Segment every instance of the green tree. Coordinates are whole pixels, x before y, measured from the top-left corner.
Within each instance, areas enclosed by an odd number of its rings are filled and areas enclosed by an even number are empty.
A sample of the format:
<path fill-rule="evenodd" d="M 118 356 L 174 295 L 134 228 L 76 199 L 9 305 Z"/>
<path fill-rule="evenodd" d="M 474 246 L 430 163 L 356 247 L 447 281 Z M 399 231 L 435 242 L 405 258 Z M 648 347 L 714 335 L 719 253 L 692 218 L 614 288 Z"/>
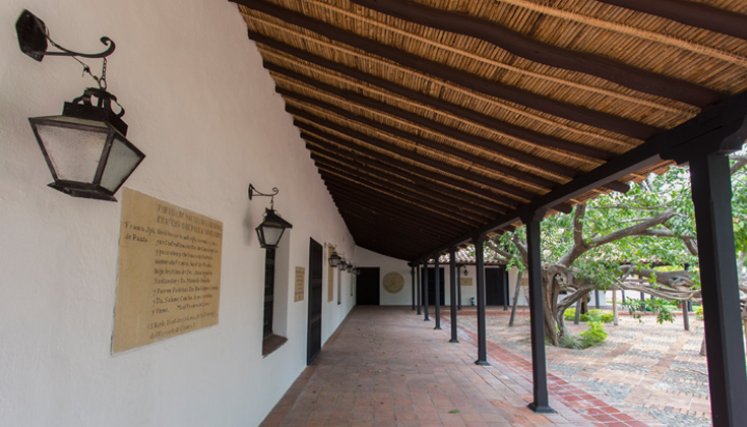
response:
<path fill-rule="evenodd" d="M 625 282 L 629 288 L 672 300 L 698 299 L 700 295 L 697 271 L 697 242 L 695 236 L 694 212 L 687 167 L 672 166 L 666 173 L 653 175 L 632 186 L 627 193 L 610 193 L 576 206 L 571 214 L 558 214 L 545 219 L 542 224 L 543 296 L 545 307 L 545 332 L 553 344 L 558 345 L 565 332 L 563 312 L 594 289 L 608 289 L 614 285 L 620 285 L 621 277 L 636 275 L 645 278 L 636 282 Z M 747 247 L 747 155 L 741 152 L 732 157 L 732 203 L 736 244 L 740 270 L 744 270 Z M 488 241 L 487 248 L 501 255 L 509 265 L 516 264 L 522 269 L 526 262 L 525 232 L 523 227 L 496 237 Z M 657 272 L 650 267 L 655 264 L 693 267 L 688 271 Z M 562 301 L 557 301 L 561 290 L 568 293 Z"/>

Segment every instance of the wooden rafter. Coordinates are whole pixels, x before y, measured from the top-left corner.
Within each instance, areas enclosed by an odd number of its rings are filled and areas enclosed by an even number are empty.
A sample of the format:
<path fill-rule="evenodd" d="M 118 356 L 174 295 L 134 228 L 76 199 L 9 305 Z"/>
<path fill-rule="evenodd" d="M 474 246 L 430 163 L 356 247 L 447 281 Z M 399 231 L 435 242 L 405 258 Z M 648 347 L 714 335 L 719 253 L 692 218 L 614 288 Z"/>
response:
<path fill-rule="evenodd" d="M 747 16 L 737 13 L 710 6 L 706 4 L 692 1 L 672 0 L 658 0 L 654 1 L 644 0 L 598 0 L 603 2 L 676 21 L 689 25 L 741 38 L 747 40 Z"/>
<path fill-rule="evenodd" d="M 463 120 L 477 123 L 498 133 L 507 135 L 546 149 L 552 149 L 587 157 L 591 159 L 605 160 L 611 157 L 612 153 L 590 146 L 580 144 L 524 128 L 481 113 L 408 88 L 393 82 L 329 60 L 283 43 L 250 30 L 249 37 L 257 42 L 292 56 L 380 88 L 418 102 L 424 106 L 448 112 Z"/>
<path fill-rule="evenodd" d="M 396 17 L 423 25 L 478 38 L 494 44 L 514 54 L 539 63 L 589 74 L 611 81 L 632 89 L 676 100 L 700 107 L 704 107 L 715 103 L 722 98 L 722 94 L 710 89 L 684 81 L 637 68 L 596 55 L 561 48 L 544 43 L 500 25 L 480 18 L 457 14 L 421 5 L 406 0 L 351 0 L 352 2 Z M 649 4 L 657 2 L 645 1 Z"/>
<path fill-rule="evenodd" d="M 645 139 L 658 132 L 655 127 L 617 116 L 570 104 L 495 81 L 486 79 L 478 75 L 427 59 L 332 26 L 327 23 L 262 0 L 237 0 L 238 3 L 257 11 L 314 32 L 331 39 L 354 47 L 412 68 L 420 72 L 448 80 L 473 90 L 570 120 L 640 139 Z"/>

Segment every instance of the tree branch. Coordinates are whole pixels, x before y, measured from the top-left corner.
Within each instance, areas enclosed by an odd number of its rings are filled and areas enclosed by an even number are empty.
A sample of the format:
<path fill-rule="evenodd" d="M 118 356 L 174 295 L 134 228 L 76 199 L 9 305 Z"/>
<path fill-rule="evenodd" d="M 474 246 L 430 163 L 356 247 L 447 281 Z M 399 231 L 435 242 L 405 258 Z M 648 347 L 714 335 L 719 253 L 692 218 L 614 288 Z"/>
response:
<path fill-rule="evenodd" d="M 598 247 L 603 245 L 629 236 L 640 235 L 655 226 L 663 224 L 675 215 L 675 211 L 668 210 L 660 214 L 642 221 L 634 225 L 624 228 L 603 236 L 597 237 L 588 242 L 589 249 Z"/>

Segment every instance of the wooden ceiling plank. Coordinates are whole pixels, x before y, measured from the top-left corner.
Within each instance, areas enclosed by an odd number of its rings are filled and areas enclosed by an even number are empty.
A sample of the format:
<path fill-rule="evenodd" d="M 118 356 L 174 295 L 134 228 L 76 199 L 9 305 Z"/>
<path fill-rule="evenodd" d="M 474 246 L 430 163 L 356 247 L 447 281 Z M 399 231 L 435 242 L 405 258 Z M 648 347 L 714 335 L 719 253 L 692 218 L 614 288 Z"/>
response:
<path fill-rule="evenodd" d="M 351 0 L 352 2 L 388 15 L 429 27 L 477 38 L 493 44 L 517 56 L 550 66 L 592 75 L 638 91 L 675 100 L 703 108 L 719 101 L 724 97 L 721 93 L 693 83 L 652 72 L 597 55 L 554 46 L 517 32 L 498 23 L 477 17 L 454 13 L 403 0 Z M 680 6 L 669 6 L 674 10 Z M 646 4 L 657 3 L 649 0 Z"/>
<path fill-rule="evenodd" d="M 730 135 L 729 142 L 743 144 L 747 133 L 747 91 L 728 97 L 718 105 L 707 109 L 694 118 L 664 133 L 652 137 L 644 143 L 628 152 L 618 156 L 594 170 L 583 175 L 520 207 L 511 213 L 501 216 L 492 222 L 470 232 L 439 248 L 423 252 L 425 254 L 464 242 L 479 234 L 488 232 L 514 222 L 519 218 L 538 212 L 585 193 L 631 173 L 661 162 L 663 155 L 680 150 L 699 150 L 707 153 L 708 148 L 715 149 L 713 145 L 723 143 L 725 135 Z"/>
<path fill-rule="evenodd" d="M 499 142 L 464 132 L 414 113 L 380 102 L 368 97 L 334 87 L 269 62 L 265 60 L 265 68 L 312 86 L 317 90 L 331 94 L 350 103 L 362 105 L 380 114 L 393 116 L 426 128 L 434 132 L 440 133 L 456 140 L 482 149 L 493 154 L 507 157 L 512 159 L 523 166 L 551 172 L 564 177 L 572 177 L 579 173 L 579 170 L 503 145 Z M 418 137 L 413 134 L 354 113 L 324 101 L 307 96 L 287 88 L 277 86 L 276 91 L 282 95 L 295 98 L 303 102 L 309 103 L 388 133 L 412 140 L 415 138 L 423 140 L 435 149 L 444 150 L 444 147 L 452 147 L 424 137 Z M 509 165 L 491 161 L 492 169 L 501 170 L 504 174 L 516 176 L 520 179 L 529 181 L 534 177 L 541 178 L 536 180 L 538 185 L 555 185 L 553 181 L 525 172 L 516 171 Z M 459 149 L 460 156 L 487 160 L 481 157 Z"/>
<path fill-rule="evenodd" d="M 455 222 L 459 222 L 466 226 L 470 224 L 449 217 L 438 210 L 420 205 L 416 202 L 411 202 L 401 199 L 395 197 L 383 192 L 377 192 L 373 193 L 370 187 L 352 181 L 342 176 L 335 175 L 325 171 L 323 177 L 327 186 L 331 193 L 338 196 L 342 196 L 359 201 L 370 208 L 379 209 L 383 207 L 403 215 L 437 224 L 447 230 L 457 231 L 465 228 L 456 225 Z M 363 193 L 361 189 L 367 190 L 367 193 Z"/>
<path fill-rule="evenodd" d="M 529 200 L 538 195 L 537 194 L 518 187 L 511 184 L 481 175 L 463 168 L 444 163 L 421 154 L 404 149 L 388 142 L 348 128 L 299 109 L 291 109 L 293 115 L 315 124 L 315 126 L 309 125 L 302 121 L 294 120 L 294 125 L 304 130 L 319 131 L 323 128 L 330 129 L 362 142 L 379 148 L 428 166 L 489 186 L 497 190 L 505 192 L 506 196 L 522 201 Z"/>
<path fill-rule="evenodd" d="M 431 238 L 436 235 L 443 237 L 444 228 L 439 224 L 434 224 L 419 218 L 414 219 L 396 214 L 374 210 L 358 201 L 346 198 L 345 196 L 337 196 L 334 200 L 345 216 L 352 216 L 358 218 L 360 221 L 373 224 L 377 227 L 397 230 L 398 234 L 410 235 L 414 238 L 422 239 L 426 237 Z M 383 222 L 381 216 L 385 219 Z"/>
<path fill-rule="evenodd" d="M 378 136 L 381 132 L 396 136 L 398 140 L 431 149 L 440 155 L 447 155 L 451 157 L 460 159 L 464 162 L 481 166 L 488 172 L 500 174 L 507 179 L 527 185 L 531 185 L 541 190 L 553 188 L 560 183 L 537 175 L 514 169 L 512 165 L 503 164 L 470 152 L 459 147 L 447 144 L 421 136 L 400 130 L 396 128 L 356 114 L 327 103 L 303 96 L 297 96 L 279 87 L 277 92 L 284 95 L 287 100 L 294 101 L 294 105 L 288 106 L 313 114 L 305 104 L 303 109 L 295 106 L 296 102 L 310 105 L 325 112 L 340 116 L 346 119 L 345 123 L 352 121 L 374 129 Z M 564 180 L 569 179 L 565 175 Z"/>
<path fill-rule="evenodd" d="M 386 180 L 390 180 L 404 185 L 409 184 L 415 189 L 422 191 L 431 191 L 448 200 L 452 203 L 463 204 L 467 205 L 472 209 L 482 212 L 506 212 L 503 208 L 494 208 L 489 204 L 480 199 L 469 197 L 469 194 L 443 187 L 439 183 L 425 180 L 421 177 L 390 166 L 375 160 L 363 161 L 353 157 L 342 155 L 338 152 L 333 152 L 324 148 L 307 143 L 307 148 L 312 152 L 312 159 L 316 155 L 320 155 L 326 158 L 350 164 L 353 167 L 366 170 L 370 173 L 380 174 L 386 177 Z"/>
<path fill-rule="evenodd" d="M 422 73 L 444 79 L 481 93 L 515 103 L 562 118 L 639 139 L 645 139 L 661 131 L 655 127 L 617 116 L 560 101 L 546 96 L 509 86 L 493 80 L 486 79 L 478 75 L 437 62 L 413 55 L 407 52 L 335 27 L 323 21 L 315 19 L 263 0 L 232 0 L 248 8 L 314 32 L 328 38 L 365 51 L 417 70 Z"/>
<path fill-rule="evenodd" d="M 504 134 L 544 149 L 549 149 L 582 156 L 596 160 L 605 160 L 611 157 L 612 153 L 601 149 L 552 136 L 506 122 L 496 118 L 423 93 L 393 82 L 344 65 L 313 54 L 307 51 L 299 49 L 258 33 L 250 31 L 249 36 L 252 40 L 276 50 L 354 79 L 399 95 L 407 99 L 416 101 L 424 106 L 444 111 L 463 120 L 472 122 L 497 133 Z"/>
<path fill-rule="evenodd" d="M 370 170 L 352 167 L 346 162 L 312 153 L 312 159 L 322 168 L 333 168 L 349 175 L 360 179 L 364 179 L 382 186 L 391 186 L 397 189 L 398 191 L 411 197 L 419 197 L 428 199 L 433 203 L 437 203 L 450 210 L 459 212 L 473 219 L 484 221 L 490 218 L 490 211 L 473 208 L 459 199 L 445 198 L 439 194 L 426 188 L 418 187 L 414 183 L 402 181 L 398 179 L 391 179 L 390 175 L 385 178 L 372 174 Z"/>
<path fill-rule="evenodd" d="M 446 227 L 451 224 L 456 228 L 463 228 L 456 226 L 457 222 L 464 227 L 474 226 L 475 222 L 471 222 L 465 219 L 451 216 L 440 206 L 436 206 L 420 201 L 415 201 L 401 197 L 394 193 L 389 189 L 377 187 L 374 185 L 357 181 L 343 174 L 337 173 L 327 170 L 319 170 L 325 182 L 331 185 L 336 185 L 337 191 L 345 189 L 363 201 L 368 200 L 369 202 L 382 203 L 385 201 L 391 206 L 397 206 L 403 209 L 418 210 L 422 212 L 421 215 L 426 215 Z"/>
<path fill-rule="evenodd" d="M 357 152 L 351 149 L 341 150 L 342 146 L 336 145 L 307 133 L 302 132 L 301 137 L 307 141 L 307 148 L 317 150 L 321 149 L 331 154 L 338 154 L 343 153 L 365 164 L 372 161 L 378 167 L 387 169 L 395 174 L 399 174 L 409 179 L 417 181 L 428 187 L 436 186 L 441 190 L 453 196 L 466 199 L 479 206 L 483 206 L 504 213 L 506 208 L 513 208 L 517 205 L 502 202 L 493 196 L 485 196 L 485 189 L 429 171 L 367 149 L 360 147 Z M 461 190 L 455 190 L 448 185 L 459 187 Z"/>
<path fill-rule="evenodd" d="M 333 171 L 378 187 L 388 189 L 401 197 L 436 208 L 441 208 L 451 213 L 457 213 L 473 221 L 480 221 L 484 222 L 490 218 L 486 212 L 476 212 L 469 209 L 462 203 L 456 203 L 438 198 L 433 192 L 423 191 L 418 191 L 411 188 L 392 181 L 388 181 L 342 164 L 313 154 L 312 158 L 320 170 Z"/>
<path fill-rule="evenodd" d="M 676 0 L 599 0 L 599 1 L 621 7 L 661 17 L 688 25 L 736 37 L 747 40 L 747 16 L 737 13 L 721 9 L 697 2 Z"/>

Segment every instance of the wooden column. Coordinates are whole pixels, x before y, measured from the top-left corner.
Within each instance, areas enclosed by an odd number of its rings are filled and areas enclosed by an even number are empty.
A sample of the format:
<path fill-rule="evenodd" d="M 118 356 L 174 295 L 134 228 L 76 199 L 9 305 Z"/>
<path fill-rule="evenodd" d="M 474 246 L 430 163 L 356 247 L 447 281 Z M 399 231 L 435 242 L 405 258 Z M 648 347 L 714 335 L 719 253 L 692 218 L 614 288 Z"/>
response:
<path fill-rule="evenodd" d="M 529 404 L 529 408 L 536 412 L 543 413 L 555 412 L 549 405 L 544 336 L 544 317 L 543 292 L 541 268 L 541 250 L 540 227 L 543 215 L 540 211 L 535 214 L 522 219 L 526 225 L 527 241 L 529 290 L 530 323 L 533 373 L 533 402 Z"/>
<path fill-rule="evenodd" d="M 486 334 L 486 291 L 484 265 L 484 251 L 483 253 L 484 234 L 480 234 L 474 240 L 476 263 L 476 277 L 477 321 L 478 343 L 478 358 L 475 363 L 482 366 L 490 365 L 487 361 Z"/>
<path fill-rule="evenodd" d="M 440 293 L 441 286 L 440 273 L 440 254 L 436 254 L 434 264 L 435 262 L 434 271 L 434 287 L 435 291 L 434 300 L 434 308 L 435 324 L 434 329 L 439 330 L 441 329 L 440 322 L 440 310 L 441 306 Z"/>
<path fill-rule="evenodd" d="M 415 292 L 416 285 L 415 280 L 415 267 L 411 265 L 411 310 L 415 310 L 416 301 Z"/>
<path fill-rule="evenodd" d="M 745 370 L 745 355 L 743 351 L 742 326 L 740 315 L 738 282 L 731 207 L 731 188 L 729 159 L 725 154 L 714 153 L 703 156 L 693 156 L 690 160 L 691 185 L 695 211 L 702 292 L 712 420 L 714 426 L 740 426 L 747 420 L 747 405 L 744 400 L 747 395 L 747 376 Z"/>
<path fill-rule="evenodd" d="M 451 336 L 450 343 L 458 343 L 457 330 L 457 312 L 458 308 L 457 301 L 457 289 L 458 271 L 456 267 L 455 256 L 455 248 L 451 247 L 449 254 L 450 262 L 449 261 L 450 281 L 450 312 Z"/>
<path fill-rule="evenodd" d="M 421 269 L 419 263 L 416 267 L 416 305 L 416 314 L 421 316 L 422 299 L 421 292 L 422 288 L 421 281 Z"/>
<path fill-rule="evenodd" d="M 461 268 L 457 265 L 457 297 L 458 295 L 457 306 L 458 310 L 462 310 L 462 293 L 461 276 L 460 272 Z"/>
<path fill-rule="evenodd" d="M 423 296 L 424 294 L 423 303 L 424 317 L 424 321 L 430 321 L 429 312 L 429 300 L 428 277 L 428 261 L 424 262 L 423 279 Z"/>

